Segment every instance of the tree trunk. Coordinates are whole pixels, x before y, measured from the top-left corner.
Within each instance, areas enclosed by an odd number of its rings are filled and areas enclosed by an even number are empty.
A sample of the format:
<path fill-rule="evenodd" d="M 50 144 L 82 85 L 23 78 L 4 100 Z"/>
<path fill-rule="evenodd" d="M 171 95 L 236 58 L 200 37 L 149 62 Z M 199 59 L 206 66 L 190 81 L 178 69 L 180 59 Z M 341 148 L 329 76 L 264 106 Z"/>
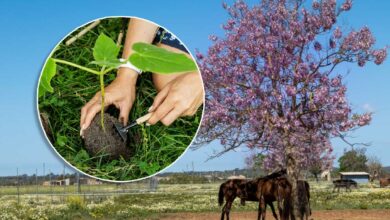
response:
<path fill-rule="evenodd" d="M 291 215 L 291 219 L 301 219 L 301 216 L 299 210 L 299 203 L 298 192 L 297 183 L 299 175 L 299 173 L 297 167 L 296 161 L 293 155 L 294 150 L 294 146 L 288 146 L 287 149 L 287 175 L 288 179 L 291 184 L 292 188 L 291 193 L 291 204 L 290 209 Z"/>

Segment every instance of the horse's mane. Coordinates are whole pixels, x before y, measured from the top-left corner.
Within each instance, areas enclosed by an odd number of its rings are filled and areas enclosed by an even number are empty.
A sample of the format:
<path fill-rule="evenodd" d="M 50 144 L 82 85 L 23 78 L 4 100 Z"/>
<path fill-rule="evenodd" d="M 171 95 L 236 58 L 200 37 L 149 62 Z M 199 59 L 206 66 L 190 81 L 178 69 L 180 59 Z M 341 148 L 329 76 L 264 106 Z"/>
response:
<path fill-rule="evenodd" d="M 273 179 L 286 175 L 287 173 L 286 169 L 282 169 L 279 171 L 277 171 L 270 174 L 261 178 L 265 179 Z"/>

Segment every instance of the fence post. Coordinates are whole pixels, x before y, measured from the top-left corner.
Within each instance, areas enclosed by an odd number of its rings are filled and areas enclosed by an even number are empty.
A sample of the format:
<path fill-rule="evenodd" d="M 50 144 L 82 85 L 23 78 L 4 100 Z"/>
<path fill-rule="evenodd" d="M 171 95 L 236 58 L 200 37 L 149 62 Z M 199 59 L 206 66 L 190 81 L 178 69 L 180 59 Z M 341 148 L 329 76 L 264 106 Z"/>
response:
<path fill-rule="evenodd" d="M 36 200 L 38 203 L 38 169 L 36 168 L 35 180 L 36 188 Z"/>
<path fill-rule="evenodd" d="M 51 201 L 51 205 L 53 202 L 53 196 L 52 185 L 52 181 L 51 172 L 49 168 L 49 181 L 50 187 Z"/>
<path fill-rule="evenodd" d="M 65 186 L 66 188 L 65 184 L 66 186 L 65 177 L 65 165 L 64 163 L 63 170 L 63 175 L 62 179 L 64 179 L 60 182 L 63 183 L 61 182 L 65 183 L 63 185 L 63 193 L 62 202 L 65 202 L 65 196 L 66 190 Z"/>
<path fill-rule="evenodd" d="M 17 169 L 17 192 L 18 204 L 20 204 L 20 199 L 19 184 L 19 176 L 18 167 Z"/>
<path fill-rule="evenodd" d="M 78 186 L 77 191 L 79 195 L 81 192 L 80 179 L 80 175 L 78 171 L 76 175 L 77 175 L 77 188 Z"/>

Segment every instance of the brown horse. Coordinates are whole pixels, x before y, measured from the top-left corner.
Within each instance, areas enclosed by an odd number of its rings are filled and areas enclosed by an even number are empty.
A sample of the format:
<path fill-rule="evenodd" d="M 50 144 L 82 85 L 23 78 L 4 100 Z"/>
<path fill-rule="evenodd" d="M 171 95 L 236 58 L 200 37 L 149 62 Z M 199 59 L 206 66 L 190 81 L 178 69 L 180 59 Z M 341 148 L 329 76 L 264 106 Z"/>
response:
<path fill-rule="evenodd" d="M 260 178 L 257 179 L 248 181 L 244 184 L 242 184 L 239 186 L 243 196 L 241 199 L 241 204 L 243 204 L 244 205 L 246 200 L 249 201 L 255 201 L 259 202 L 259 200 L 257 197 L 258 186 L 258 182 Z M 269 201 L 264 201 L 264 206 L 269 205 L 271 209 L 273 215 L 275 219 L 278 219 L 273 203 Z"/>
<path fill-rule="evenodd" d="M 221 184 L 219 189 L 218 200 L 220 207 L 223 203 L 225 197 L 226 202 L 222 209 L 221 220 L 223 220 L 225 216 L 229 219 L 229 215 L 234 199 L 238 196 L 241 200 L 241 204 L 245 206 L 245 201 L 259 201 L 257 197 L 258 183 L 257 185 L 258 180 L 231 179 Z M 267 176 L 262 178 L 276 178 L 286 174 L 286 170 L 285 169 L 275 172 Z M 265 202 L 265 206 L 267 203 L 271 208 L 275 219 L 278 219 L 272 202 Z"/>
<path fill-rule="evenodd" d="M 224 203 L 223 202 L 225 197 L 225 204 L 222 209 L 222 211 L 221 220 L 223 220 L 226 214 L 227 219 L 229 220 L 229 215 L 232 204 L 235 198 L 241 193 L 239 190 L 239 185 L 245 182 L 247 180 L 241 179 L 230 179 L 232 180 L 228 180 L 220 185 L 220 187 L 218 195 L 218 202 L 220 206 Z"/>
<path fill-rule="evenodd" d="M 279 213 L 281 219 L 288 219 L 290 214 L 291 219 L 295 219 L 291 211 L 291 193 L 292 187 L 289 181 L 284 177 L 280 177 L 272 179 L 259 179 L 258 184 L 258 189 L 257 196 L 259 200 L 258 220 L 262 219 L 264 220 L 266 215 L 266 208 L 265 204 L 273 203 L 273 201 L 277 201 Z M 298 208 L 301 214 L 301 219 L 306 216 L 306 220 L 311 215 L 310 200 L 310 186 L 306 181 L 300 180 L 298 182 L 298 189 L 299 201 Z"/>
<path fill-rule="evenodd" d="M 276 178 L 259 178 L 257 184 L 257 197 L 259 201 L 258 220 L 262 219 L 264 220 L 266 216 L 266 204 L 273 203 L 271 202 L 277 201 L 277 205 L 279 213 L 280 219 L 286 219 L 288 218 L 290 202 L 291 190 L 291 185 L 285 177 L 280 177 Z"/>
<path fill-rule="evenodd" d="M 229 220 L 229 216 L 232 205 L 236 197 L 239 197 L 241 200 L 241 204 L 245 206 L 245 201 L 253 201 L 257 202 L 259 201 L 256 196 L 257 188 L 257 181 L 255 180 L 235 179 L 231 179 L 221 184 L 220 187 L 218 197 L 218 202 L 221 207 L 225 198 L 225 204 L 222 209 L 221 220 L 223 220 L 225 216 Z M 274 207 L 272 203 L 266 203 L 270 206 L 274 216 L 276 220 L 277 218 Z"/>
<path fill-rule="evenodd" d="M 390 178 L 380 178 L 379 181 L 381 189 L 382 187 L 386 187 L 386 186 L 390 185 Z"/>

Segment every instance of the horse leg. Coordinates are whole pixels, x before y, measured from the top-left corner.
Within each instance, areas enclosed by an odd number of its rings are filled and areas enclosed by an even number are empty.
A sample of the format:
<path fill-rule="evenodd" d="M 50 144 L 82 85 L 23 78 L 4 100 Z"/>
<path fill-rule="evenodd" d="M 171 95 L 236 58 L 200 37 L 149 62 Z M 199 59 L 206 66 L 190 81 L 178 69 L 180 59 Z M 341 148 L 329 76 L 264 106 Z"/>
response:
<path fill-rule="evenodd" d="M 309 205 L 306 205 L 305 207 L 305 211 L 304 216 L 305 214 L 305 220 L 308 220 L 309 218 L 310 209 Z"/>
<path fill-rule="evenodd" d="M 231 218 L 229 216 L 233 201 L 229 201 L 229 203 L 227 203 L 226 210 L 225 209 L 226 215 L 227 218 L 225 219 L 229 220 Z"/>
<path fill-rule="evenodd" d="M 261 212 L 262 220 L 265 220 L 266 218 L 266 206 L 267 204 L 265 202 L 264 197 L 261 203 Z"/>
<path fill-rule="evenodd" d="M 263 209 L 265 209 L 264 200 L 265 199 L 261 196 L 260 195 L 258 210 L 258 218 L 256 219 L 260 220 L 261 219 L 265 219 L 265 217 L 263 215 Z"/>
<path fill-rule="evenodd" d="M 271 208 L 272 213 L 275 219 L 278 220 L 278 217 L 275 211 L 275 210 L 274 206 L 272 202 L 271 202 L 269 203 L 268 203 Z"/>
<path fill-rule="evenodd" d="M 224 220 L 225 215 L 225 211 L 227 202 L 226 200 L 225 204 L 222 209 L 221 220 Z"/>
<path fill-rule="evenodd" d="M 262 213 L 261 205 L 261 201 L 259 201 L 258 210 L 258 216 L 257 220 L 260 220 L 261 218 L 261 211 Z"/>
<path fill-rule="evenodd" d="M 284 202 L 288 201 L 286 202 L 288 202 L 286 206 L 284 207 L 286 207 L 284 213 L 285 211 L 285 220 L 288 220 L 289 216 L 291 220 L 295 220 L 296 219 L 294 214 L 293 211 L 293 205 L 291 200 L 292 198 L 290 197 L 289 199 Z"/>
<path fill-rule="evenodd" d="M 305 212 L 306 210 L 305 214 L 306 216 L 306 220 L 308 220 L 312 213 L 311 212 L 310 198 L 308 196 L 307 199 L 307 203 L 305 207 Z"/>
<path fill-rule="evenodd" d="M 283 212 L 283 210 L 281 206 L 280 198 L 278 198 L 277 201 L 277 206 L 280 218 L 282 220 L 284 219 Z M 271 208 L 272 210 L 272 205 Z"/>

